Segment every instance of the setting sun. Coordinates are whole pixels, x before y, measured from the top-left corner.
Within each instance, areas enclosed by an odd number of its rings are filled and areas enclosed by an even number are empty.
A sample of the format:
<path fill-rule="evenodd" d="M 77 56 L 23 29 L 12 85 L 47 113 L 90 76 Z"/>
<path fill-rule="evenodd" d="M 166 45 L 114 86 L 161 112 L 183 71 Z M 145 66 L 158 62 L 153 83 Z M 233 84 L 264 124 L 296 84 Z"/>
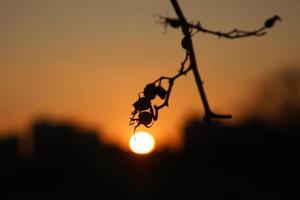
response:
<path fill-rule="evenodd" d="M 151 152 L 154 149 L 155 145 L 155 141 L 152 135 L 146 132 L 137 132 L 132 136 L 130 137 L 129 144 L 130 149 L 135 153 L 140 154 L 147 154 Z"/>

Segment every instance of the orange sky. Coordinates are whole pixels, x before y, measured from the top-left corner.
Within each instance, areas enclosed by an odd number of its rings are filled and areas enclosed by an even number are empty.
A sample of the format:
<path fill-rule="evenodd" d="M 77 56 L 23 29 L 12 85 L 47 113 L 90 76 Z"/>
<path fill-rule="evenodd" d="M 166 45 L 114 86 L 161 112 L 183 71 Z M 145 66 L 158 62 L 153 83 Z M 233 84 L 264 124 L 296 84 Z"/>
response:
<path fill-rule="evenodd" d="M 113 1 L 109 0 L 29 0 L 25 1 L 1 0 L 0 7 L 0 131 L 3 135 L 7 130 L 24 128 L 30 124 L 32 120 L 40 116 L 75 120 L 87 127 L 92 127 L 102 131 L 104 140 L 126 146 L 133 129 L 128 125 L 133 103 L 146 84 L 152 82 L 162 75 L 171 76 L 176 73 L 184 56 L 180 43 L 182 36 L 180 30 L 168 29 L 168 33 L 164 35 L 162 26 L 155 24 L 154 13 L 159 13 L 175 17 L 170 1 L 154 0 L 149 1 L 143 0 Z M 300 39 L 300 0 L 229 0 L 225 1 L 217 0 L 181 0 L 179 2 L 187 18 L 194 21 L 199 20 L 204 27 L 219 30 L 227 31 L 233 28 L 254 29 L 262 25 L 265 19 L 278 13 L 283 19 L 283 23 L 278 23 L 265 37 L 234 40 L 219 39 L 210 35 L 197 34 L 193 39 L 201 75 L 205 82 L 205 88 L 213 110 L 234 115 L 235 119 L 239 119 L 241 106 L 251 97 L 253 84 L 271 72 L 289 65 L 299 65 Z M 186 117 L 203 110 L 192 74 L 175 82 L 170 101 L 170 107 L 161 111 L 159 119 L 149 131 L 156 137 L 158 146 L 176 146 L 180 140 L 179 130 L 183 125 Z"/>

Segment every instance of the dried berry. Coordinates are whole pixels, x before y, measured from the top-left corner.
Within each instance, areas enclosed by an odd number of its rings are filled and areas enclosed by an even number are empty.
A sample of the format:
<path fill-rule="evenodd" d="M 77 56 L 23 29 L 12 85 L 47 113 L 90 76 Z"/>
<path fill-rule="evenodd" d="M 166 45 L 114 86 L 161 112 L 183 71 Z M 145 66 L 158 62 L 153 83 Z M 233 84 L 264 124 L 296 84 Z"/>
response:
<path fill-rule="evenodd" d="M 139 123 L 142 124 L 147 127 L 149 125 L 150 125 L 153 119 L 151 113 L 149 112 L 141 112 L 138 117 L 139 119 Z"/>
<path fill-rule="evenodd" d="M 156 87 L 154 83 L 150 84 L 149 84 L 145 87 L 143 92 L 145 97 L 150 100 L 154 99 L 157 93 L 156 92 Z"/>
<path fill-rule="evenodd" d="M 135 109 L 135 110 L 139 111 L 143 111 L 149 109 L 151 106 L 151 102 L 146 98 L 144 97 L 142 97 L 137 100 L 139 101 L 136 101 L 133 105 Z"/>
<path fill-rule="evenodd" d="M 167 92 L 163 87 L 159 85 L 159 87 L 158 85 L 156 89 L 157 91 L 157 95 L 162 99 L 164 99 L 166 96 Z"/>

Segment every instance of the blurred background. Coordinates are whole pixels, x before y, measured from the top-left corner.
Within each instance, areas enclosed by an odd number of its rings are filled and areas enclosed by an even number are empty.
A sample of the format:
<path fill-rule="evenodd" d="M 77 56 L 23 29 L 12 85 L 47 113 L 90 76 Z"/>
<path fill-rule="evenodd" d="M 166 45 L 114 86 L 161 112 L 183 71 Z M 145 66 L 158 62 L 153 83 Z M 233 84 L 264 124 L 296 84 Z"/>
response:
<path fill-rule="evenodd" d="M 67 0 L 37 1 L 0 0 L 0 174 L 3 191 L 0 195 L 4 199 L 14 199 L 26 196 L 34 198 L 56 198 L 59 193 L 63 197 L 85 198 L 89 196 L 147 199 L 194 195 L 205 198 L 209 195 L 216 199 L 247 199 L 280 198 L 295 194 L 300 182 L 297 161 L 299 154 L 300 79 L 300 31 L 299 18 L 300 1 L 294 0 L 269 0 L 257 1 L 236 0 L 220 1 L 196 0 L 178 1 L 188 20 L 195 22 L 200 21 L 203 26 L 209 29 L 227 31 L 237 28 L 251 30 L 261 27 L 266 19 L 276 14 L 284 20 L 277 24 L 263 37 L 228 40 L 199 33 L 193 39 L 199 68 L 212 109 L 220 113 L 232 114 L 234 119 L 224 122 L 216 122 L 209 131 L 202 122 L 203 109 L 192 74 L 177 80 L 170 98 L 170 106 L 160 112 L 159 120 L 149 129 L 137 128 L 152 134 L 156 141 L 156 148 L 150 155 L 134 155 L 127 146 L 134 129 L 128 125 L 133 105 L 144 86 L 162 76 L 172 76 L 176 74 L 185 55 L 181 45 L 182 34 L 180 30 L 166 29 L 157 23 L 156 13 L 170 17 L 176 17 L 169 1 L 154 0 L 150 1 Z M 207 134 L 210 142 L 207 147 Z"/>

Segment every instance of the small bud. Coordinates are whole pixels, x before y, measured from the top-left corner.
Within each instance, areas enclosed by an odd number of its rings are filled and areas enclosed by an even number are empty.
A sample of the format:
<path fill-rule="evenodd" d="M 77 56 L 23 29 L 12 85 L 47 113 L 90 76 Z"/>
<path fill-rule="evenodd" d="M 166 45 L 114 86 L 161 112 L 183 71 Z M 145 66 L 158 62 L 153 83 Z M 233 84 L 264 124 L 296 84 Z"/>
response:
<path fill-rule="evenodd" d="M 175 19 L 167 18 L 166 20 L 166 24 L 167 23 L 173 28 L 179 28 L 180 27 L 180 23 L 179 20 Z"/>
<path fill-rule="evenodd" d="M 187 50 L 190 48 L 190 43 L 187 37 L 184 37 L 181 42 L 182 47 Z"/>
<path fill-rule="evenodd" d="M 281 18 L 277 15 L 273 16 L 273 17 L 266 20 L 264 25 L 266 28 L 270 28 L 273 27 L 273 26 L 277 20 L 281 21 Z"/>

